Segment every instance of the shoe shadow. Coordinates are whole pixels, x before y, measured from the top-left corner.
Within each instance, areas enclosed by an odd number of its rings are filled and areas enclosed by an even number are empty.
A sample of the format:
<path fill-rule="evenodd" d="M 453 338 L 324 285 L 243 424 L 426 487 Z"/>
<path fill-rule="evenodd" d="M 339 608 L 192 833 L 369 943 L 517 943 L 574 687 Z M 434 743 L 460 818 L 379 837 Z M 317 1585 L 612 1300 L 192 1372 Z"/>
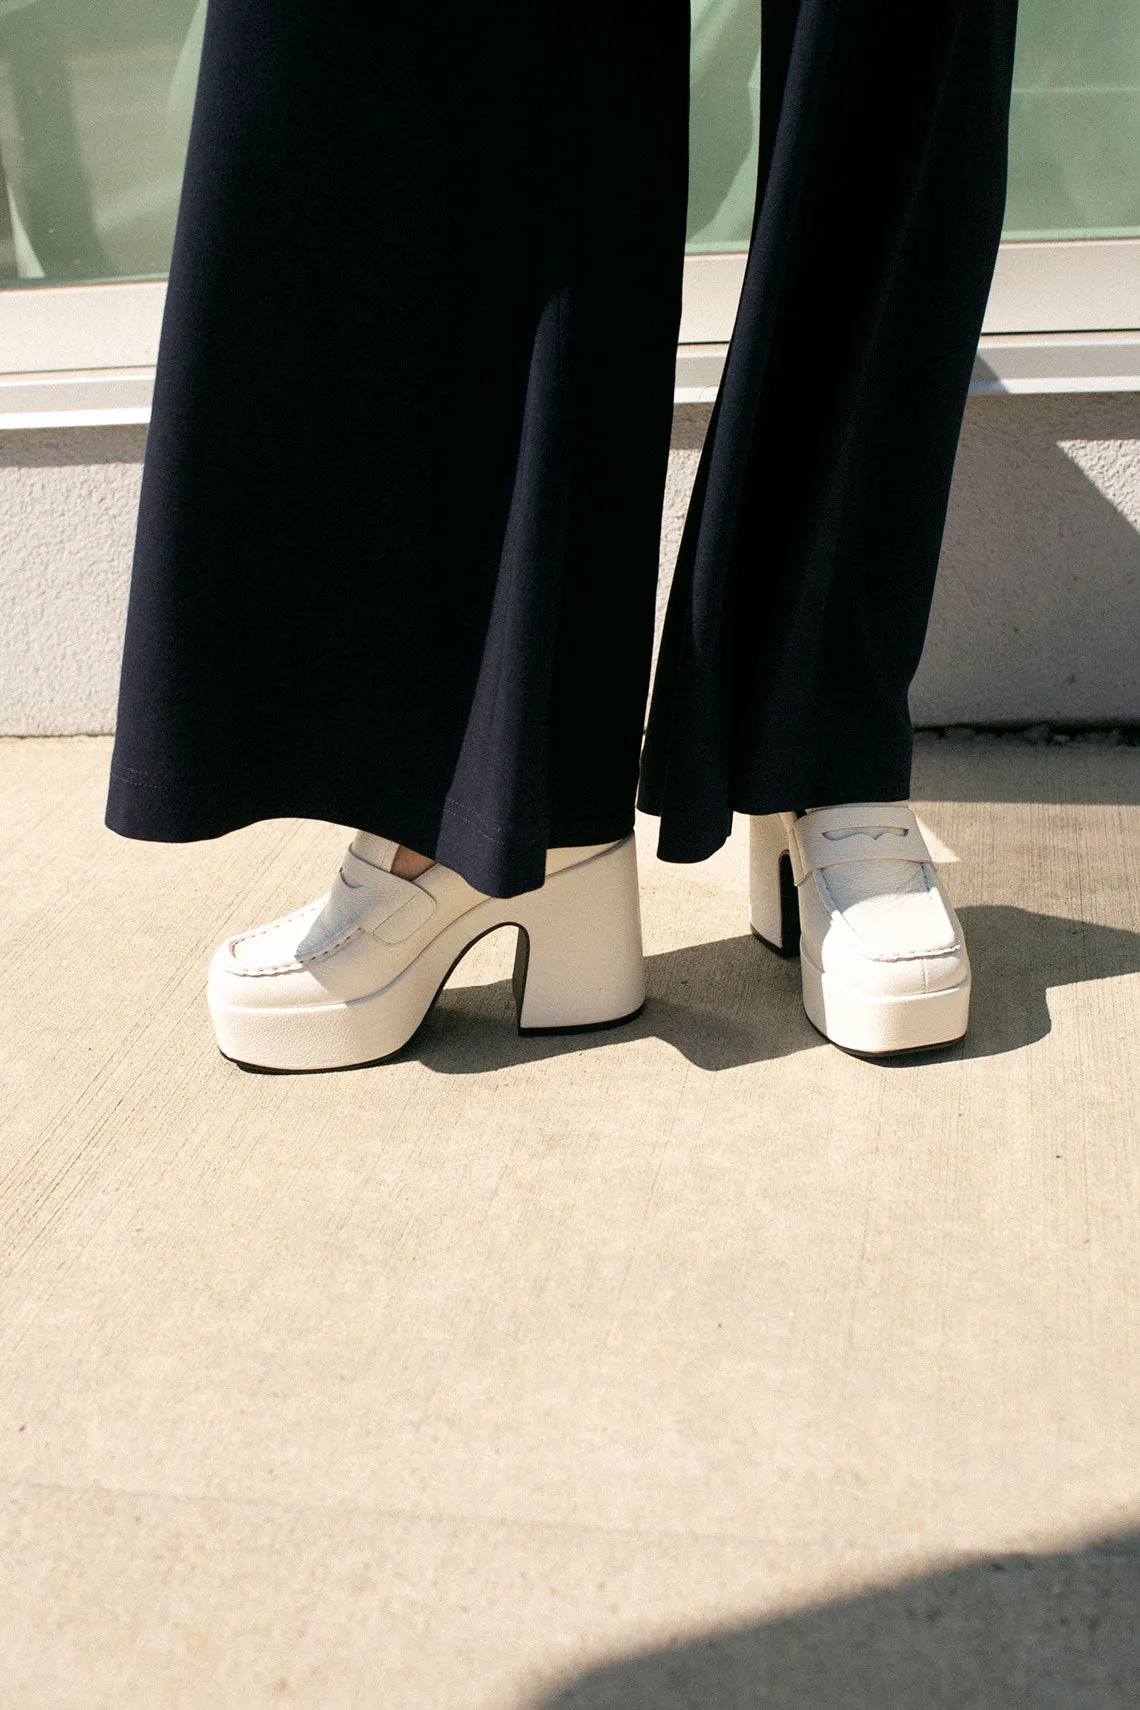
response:
<path fill-rule="evenodd" d="M 777 958 L 749 934 L 654 955 L 647 959 L 648 1001 L 637 1020 L 609 1031 L 557 1037 L 519 1037 L 509 981 L 447 990 L 405 1054 L 440 1073 L 475 1074 L 656 1037 L 671 1045 L 697 1067 L 715 1072 L 775 1060 L 822 1044 L 801 1009 L 799 961 Z M 1140 933 L 1001 905 L 976 905 L 960 911 L 975 970 L 971 1028 L 965 1040 L 949 1048 L 879 1060 L 884 1067 L 910 1067 L 996 1056 L 1029 1046 L 1052 1029 L 1047 996 L 1049 988 L 1140 972 Z"/>
<path fill-rule="evenodd" d="M 964 1040 L 944 1051 L 883 1060 L 885 1066 L 913 1066 L 924 1062 L 968 1060 L 1001 1055 L 1031 1045 L 1049 1034 L 1052 1026 L 1047 993 L 1054 988 L 1140 972 L 1140 933 L 1076 919 L 1043 914 L 1007 905 L 973 905 L 958 910 L 974 967 L 970 1030 Z"/>
<path fill-rule="evenodd" d="M 1140 1593 L 1140 1538 L 1134 1533 L 1110 1537 L 1071 1551 L 993 1557 L 943 1569 L 798 1610 L 695 1633 L 685 1639 L 602 1661 L 527 1701 L 527 1710 L 768 1710 L 1013 1710 L 1068 1706 L 1073 1710 L 1131 1710 L 1136 1703 L 1140 1651 L 1135 1614 Z"/>
<path fill-rule="evenodd" d="M 798 962 L 776 957 L 748 934 L 647 957 L 647 998 L 644 1010 L 632 1021 L 609 1030 L 558 1036 L 518 1036 L 515 1023 L 515 1007 L 509 981 L 446 991 L 407 1051 L 439 1073 L 473 1073 L 617 1046 L 645 1038 L 663 1039 L 701 1069 L 722 1070 L 778 1058 L 820 1043 L 801 1010 Z"/>

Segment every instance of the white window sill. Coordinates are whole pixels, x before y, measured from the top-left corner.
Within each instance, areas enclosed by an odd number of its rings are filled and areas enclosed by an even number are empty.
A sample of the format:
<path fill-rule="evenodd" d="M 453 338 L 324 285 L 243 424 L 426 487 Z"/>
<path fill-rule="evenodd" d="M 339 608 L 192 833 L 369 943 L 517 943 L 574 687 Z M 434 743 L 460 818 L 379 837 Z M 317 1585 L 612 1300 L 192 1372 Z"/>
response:
<path fill-rule="evenodd" d="M 983 334 L 970 385 L 970 395 L 1011 395 L 1071 393 L 1140 392 L 1140 331 L 1069 334 Z M 723 343 L 682 346 L 678 353 L 675 402 L 679 404 L 703 404 L 715 401 L 728 346 Z"/>
<path fill-rule="evenodd" d="M 154 367 L 31 374 L 0 375 L 0 430 L 142 424 L 150 421 L 154 374 Z"/>
<path fill-rule="evenodd" d="M 977 395 L 1140 391 L 1140 329 L 1128 325 L 1140 319 L 1140 239 L 1091 242 L 1017 243 L 1002 246 L 971 389 Z M 148 423 L 165 285 L 144 281 L 92 286 L 38 286 L 0 292 L 0 431 Z M 695 256 L 688 261 L 675 397 L 680 404 L 711 403 L 716 396 L 745 266 L 743 255 Z"/>

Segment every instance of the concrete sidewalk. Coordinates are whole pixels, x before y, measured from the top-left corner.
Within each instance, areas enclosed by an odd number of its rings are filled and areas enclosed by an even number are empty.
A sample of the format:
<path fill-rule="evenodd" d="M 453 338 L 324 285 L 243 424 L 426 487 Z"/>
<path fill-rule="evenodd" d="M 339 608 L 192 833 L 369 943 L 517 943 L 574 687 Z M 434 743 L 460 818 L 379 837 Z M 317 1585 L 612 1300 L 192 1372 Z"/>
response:
<path fill-rule="evenodd" d="M 585 1040 L 517 1039 L 506 982 L 511 933 L 478 947 L 403 1060 L 359 1072 L 286 1078 L 242 1072 L 215 1052 L 202 998 L 205 961 L 219 937 L 324 890 L 344 842 L 337 828 L 276 822 L 206 845 L 156 848 L 117 841 L 100 827 L 108 743 L 80 738 L 0 743 L 0 938 L 3 942 L 0 1707 L 9 1710 L 747 1710 L 1134 1709 L 1140 1688 L 1140 749 L 944 739 L 920 748 L 919 811 L 945 847 L 975 962 L 976 1022 L 965 1045 L 932 1060 L 872 1066 L 821 1043 L 800 1012 L 797 967 L 771 958 L 748 936 L 740 843 L 699 869 L 644 864 L 651 1003 L 639 1023 Z"/>

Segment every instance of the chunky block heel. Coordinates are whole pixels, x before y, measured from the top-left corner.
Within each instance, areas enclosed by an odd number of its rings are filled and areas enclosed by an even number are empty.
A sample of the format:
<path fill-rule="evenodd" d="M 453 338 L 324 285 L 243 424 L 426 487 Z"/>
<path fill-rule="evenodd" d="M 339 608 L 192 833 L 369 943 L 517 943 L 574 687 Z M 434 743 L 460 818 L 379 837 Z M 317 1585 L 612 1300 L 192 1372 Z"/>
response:
<path fill-rule="evenodd" d="M 633 1019 L 645 1005 L 645 983 L 636 852 L 633 837 L 576 865 L 550 873 L 542 890 L 514 900 L 514 915 L 520 928 L 513 980 L 520 1034 L 568 1032 L 598 1029 Z"/>
<path fill-rule="evenodd" d="M 564 1032 L 613 1026 L 638 1014 L 645 997 L 635 845 L 632 836 L 615 845 L 551 850 L 543 888 L 512 899 L 486 898 L 444 867 L 432 867 L 413 883 L 390 873 L 396 845 L 360 834 L 350 848 L 330 894 L 289 916 L 229 939 L 218 951 L 211 967 L 207 997 L 219 1045 L 225 1055 L 248 1066 L 288 1071 L 333 1069 L 380 1061 L 399 1052 L 417 1032 L 457 964 L 478 939 L 504 925 L 520 929 L 514 981 L 519 1032 Z"/>
<path fill-rule="evenodd" d="M 795 815 L 774 814 L 750 818 L 750 921 L 753 932 L 767 947 L 783 957 L 792 958 L 799 953 L 801 927 L 798 900 L 789 849 L 790 833 L 786 820 L 794 823 Z"/>

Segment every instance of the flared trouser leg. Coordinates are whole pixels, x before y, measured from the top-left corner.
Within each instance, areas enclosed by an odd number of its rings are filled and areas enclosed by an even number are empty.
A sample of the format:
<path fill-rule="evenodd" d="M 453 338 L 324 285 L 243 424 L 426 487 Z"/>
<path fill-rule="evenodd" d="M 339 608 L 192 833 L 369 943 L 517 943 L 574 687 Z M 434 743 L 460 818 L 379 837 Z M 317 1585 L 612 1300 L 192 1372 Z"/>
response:
<path fill-rule="evenodd" d="M 391 836 L 454 867 L 480 889 L 504 896 L 540 883 L 547 844 L 605 842 L 629 829 L 642 728 L 679 303 L 686 177 L 687 6 L 678 0 L 581 0 L 388 10 L 356 0 L 212 0 L 162 344 L 130 606 L 107 823 L 127 836 L 192 840 L 278 814 L 333 819 Z M 743 300 L 674 583 L 642 771 L 642 805 L 662 815 L 662 854 L 697 860 L 723 840 L 732 813 L 907 794 L 911 738 L 905 697 L 923 642 L 964 398 L 1001 224 L 1015 0 L 765 0 L 761 190 Z"/>
<path fill-rule="evenodd" d="M 956 446 L 1003 216 L 1016 0 L 764 0 L 760 193 L 741 306 L 698 478 L 669 604 L 643 760 L 641 805 L 662 818 L 660 850 L 667 860 L 700 860 L 724 842 L 733 810 L 756 814 L 843 801 L 898 799 L 908 795 L 912 737 L 906 695 L 921 654 L 946 514 Z"/>
<path fill-rule="evenodd" d="M 681 285 L 687 176 L 688 0 L 503 0 L 494 6 L 377 7 L 366 0 L 211 0 L 160 354 L 129 610 L 107 823 L 126 836 L 178 841 L 214 836 L 261 818 L 299 815 L 360 826 L 439 858 L 485 892 L 506 896 L 541 884 L 547 844 L 608 842 L 631 829 L 647 688 Z"/>

